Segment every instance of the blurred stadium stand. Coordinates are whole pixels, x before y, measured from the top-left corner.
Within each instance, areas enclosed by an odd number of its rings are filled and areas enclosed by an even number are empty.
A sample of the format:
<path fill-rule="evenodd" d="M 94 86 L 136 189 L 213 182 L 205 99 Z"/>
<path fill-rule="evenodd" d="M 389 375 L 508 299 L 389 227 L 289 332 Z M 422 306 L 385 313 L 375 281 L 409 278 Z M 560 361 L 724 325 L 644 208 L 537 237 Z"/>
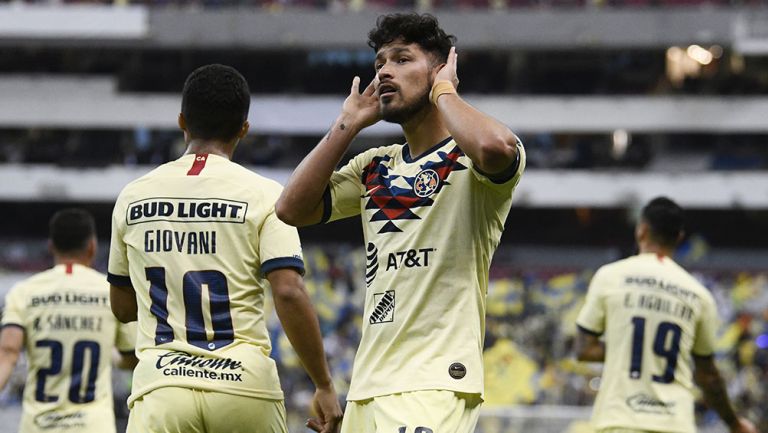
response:
<path fill-rule="evenodd" d="M 157 165 L 177 157 L 184 147 L 175 125 L 183 79 L 194 67 L 211 62 L 229 63 L 244 73 L 252 89 L 251 134 L 241 144 L 234 159 L 282 182 L 334 119 L 354 74 L 370 80 L 373 54 L 365 44 L 365 35 L 380 12 L 415 8 L 437 14 L 446 30 L 458 34 L 460 90 L 465 97 L 519 131 L 527 148 L 530 167 L 521 184 L 491 271 L 486 349 L 487 401 L 478 433 L 590 432 L 586 421 L 599 381 L 596 366 L 576 363 L 570 352 L 575 316 L 592 273 L 600 265 L 632 253 L 632 226 L 640 205 L 653 196 L 667 194 L 688 208 L 691 233 L 677 255 L 715 293 L 723 320 L 718 355 L 737 405 L 768 430 L 768 179 L 768 14 L 765 1 L 641 0 L 166 0 L 117 2 L 35 1 L 0 2 L 0 235 L 0 294 L 4 294 L 14 282 L 49 265 L 45 242 L 47 218 L 58 208 L 78 204 L 96 213 L 102 242 L 98 267 L 104 271 L 112 203 L 123 185 Z M 348 221 L 302 231 L 308 267 L 308 286 L 319 313 L 338 389 L 346 390 L 359 333 L 363 257 L 359 223 Z M 312 393 L 274 317 L 270 326 L 293 427 L 301 425 Z M 22 377 L 0 397 L 0 433 L 15 430 Z M 381 123 L 359 138 L 351 151 L 400 140 L 398 127 Z M 713 414 L 697 406 L 702 433 L 725 431 Z M 118 376 L 116 386 L 125 398 L 127 378 Z"/>

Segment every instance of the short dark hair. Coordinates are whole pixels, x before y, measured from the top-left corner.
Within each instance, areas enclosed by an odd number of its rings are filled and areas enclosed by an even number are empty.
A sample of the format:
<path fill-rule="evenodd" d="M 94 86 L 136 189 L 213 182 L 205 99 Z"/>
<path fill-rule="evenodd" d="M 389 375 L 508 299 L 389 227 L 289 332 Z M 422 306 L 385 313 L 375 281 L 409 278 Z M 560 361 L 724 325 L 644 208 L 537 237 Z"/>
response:
<path fill-rule="evenodd" d="M 673 247 L 677 245 L 680 236 L 684 229 L 685 222 L 683 209 L 673 201 L 666 197 L 657 197 L 650 201 L 642 210 L 641 218 L 649 225 L 651 238 L 658 243 L 667 247 Z"/>
<path fill-rule="evenodd" d="M 56 251 L 60 253 L 74 253 L 83 251 L 87 248 L 89 240 L 96 235 L 96 227 L 94 218 L 91 213 L 83 209 L 75 208 L 68 208 L 56 212 L 51 218 L 49 222 L 49 228 L 50 238 Z"/>
<path fill-rule="evenodd" d="M 228 141 L 234 139 L 238 134 L 247 118 L 250 104 L 250 93 L 248 85 L 245 79 L 238 71 L 231 67 L 218 64 L 211 64 L 196 69 L 186 79 L 182 94 L 182 106 L 181 110 L 186 122 L 187 129 L 192 137 L 203 139 L 218 139 Z"/>
<path fill-rule="evenodd" d="M 437 18 L 429 14 L 405 13 L 395 13 L 378 16 L 376 27 L 371 30 L 368 35 L 368 45 L 377 52 L 381 47 L 394 41 L 400 39 L 407 43 L 416 43 L 425 51 L 431 53 L 441 62 L 446 62 L 451 47 L 455 45 L 457 38 L 453 35 L 447 35 L 445 31 L 439 27 Z"/>

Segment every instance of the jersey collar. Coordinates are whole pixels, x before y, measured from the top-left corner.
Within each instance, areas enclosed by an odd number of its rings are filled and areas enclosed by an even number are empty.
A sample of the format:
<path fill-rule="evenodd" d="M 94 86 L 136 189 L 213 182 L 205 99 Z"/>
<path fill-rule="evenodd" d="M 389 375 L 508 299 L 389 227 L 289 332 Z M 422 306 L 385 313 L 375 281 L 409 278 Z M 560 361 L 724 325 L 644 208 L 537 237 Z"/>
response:
<path fill-rule="evenodd" d="M 403 149 L 402 154 L 403 158 L 406 163 L 411 163 L 420 159 L 432 153 L 445 145 L 453 139 L 450 135 L 449 137 L 440 142 L 421 154 L 415 158 L 411 156 L 409 147 L 406 141 L 403 145 Z"/>

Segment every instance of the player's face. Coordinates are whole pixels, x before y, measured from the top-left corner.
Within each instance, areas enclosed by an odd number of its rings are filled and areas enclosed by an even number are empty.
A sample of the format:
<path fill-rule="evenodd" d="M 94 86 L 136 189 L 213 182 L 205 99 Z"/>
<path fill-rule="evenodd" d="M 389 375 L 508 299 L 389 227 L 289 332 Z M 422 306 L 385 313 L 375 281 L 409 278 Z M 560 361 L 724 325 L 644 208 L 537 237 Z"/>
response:
<path fill-rule="evenodd" d="M 385 121 L 401 124 L 406 122 L 430 104 L 429 99 L 429 92 L 431 88 L 434 65 L 431 56 L 417 44 L 413 43 L 406 44 L 398 39 L 380 48 L 376 55 L 375 66 L 377 72 L 380 113 Z"/>

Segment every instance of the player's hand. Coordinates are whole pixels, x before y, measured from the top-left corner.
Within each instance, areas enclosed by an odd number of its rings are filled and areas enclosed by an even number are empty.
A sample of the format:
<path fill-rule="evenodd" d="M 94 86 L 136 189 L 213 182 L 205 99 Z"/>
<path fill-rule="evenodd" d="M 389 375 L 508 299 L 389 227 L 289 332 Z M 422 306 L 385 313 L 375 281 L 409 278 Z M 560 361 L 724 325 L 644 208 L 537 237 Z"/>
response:
<path fill-rule="evenodd" d="M 730 427 L 730 433 L 758 433 L 758 431 L 754 424 L 745 418 L 739 418 L 736 424 Z"/>
<path fill-rule="evenodd" d="M 315 393 L 313 400 L 313 407 L 316 417 L 306 421 L 306 426 L 316 432 L 321 433 L 338 433 L 343 414 L 334 389 L 331 387 L 326 389 L 318 388 Z"/>
<path fill-rule="evenodd" d="M 374 78 L 362 92 L 360 92 L 360 78 L 356 75 L 352 82 L 350 93 L 344 102 L 342 109 L 342 113 L 350 117 L 353 122 L 361 129 L 372 125 L 382 119 L 379 110 L 379 96 L 377 91 L 378 83 L 378 79 Z"/>
<path fill-rule="evenodd" d="M 435 77 L 434 82 L 443 81 L 451 81 L 457 89 L 459 84 L 459 79 L 457 75 L 457 55 L 455 46 L 451 47 L 446 63 L 439 70 Z"/>

